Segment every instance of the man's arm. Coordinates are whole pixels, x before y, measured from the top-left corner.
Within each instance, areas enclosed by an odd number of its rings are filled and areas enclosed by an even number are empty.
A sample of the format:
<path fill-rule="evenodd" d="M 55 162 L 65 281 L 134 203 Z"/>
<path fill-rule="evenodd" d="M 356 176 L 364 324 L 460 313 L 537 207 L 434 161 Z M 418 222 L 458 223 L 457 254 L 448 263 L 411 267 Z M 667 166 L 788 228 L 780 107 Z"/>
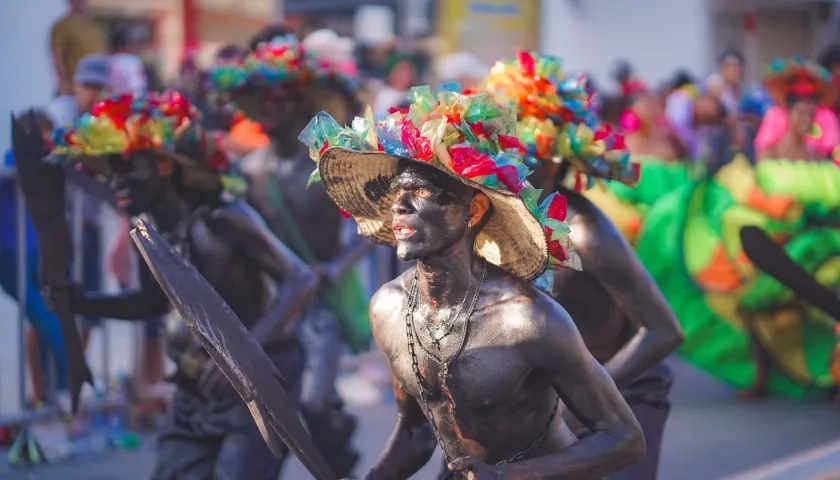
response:
<path fill-rule="evenodd" d="M 323 270 L 323 274 L 330 283 L 335 282 L 340 278 L 363 257 L 370 251 L 374 245 L 371 241 L 363 237 L 359 237 L 355 242 L 344 249 L 337 257 L 321 266 Z"/>
<path fill-rule="evenodd" d="M 677 319 L 652 278 L 638 260 L 632 249 L 611 223 L 604 218 L 597 218 L 574 223 L 572 239 L 579 235 L 589 238 L 598 238 L 597 242 L 579 240 L 577 251 L 588 272 L 598 280 L 616 304 L 617 308 L 638 327 L 637 332 L 604 366 L 615 382 L 623 386 L 661 362 L 679 346 L 684 338 Z"/>
<path fill-rule="evenodd" d="M 280 284 L 279 290 L 263 316 L 254 326 L 251 332 L 257 342 L 264 345 L 276 338 L 282 338 L 290 334 L 297 323 L 293 321 L 298 318 L 317 291 L 317 277 L 307 265 L 277 238 L 254 210 L 243 202 L 237 202 L 226 208 L 215 212 L 208 220 L 208 226 L 217 234 L 224 238 L 236 249 L 256 263 L 264 273 Z"/>
<path fill-rule="evenodd" d="M 563 308 L 545 295 L 540 295 L 523 315 L 533 318 L 535 329 L 520 346 L 522 355 L 534 370 L 545 374 L 566 406 L 591 432 L 572 445 L 557 453 L 498 467 L 507 479 L 571 479 L 575 480 L 596 479 L 621 470 L 642 458 L 646 452 L 643 433 L 634 415 L 605 370 L 590 354 L 572 320 Z"/>
<path fill-rule="evenodd" d="M 82 293 L 74 298 L 74 309 L 77 314 L 123 320 L 144 320 L 165 315 L 169 310 L 169 300 L 158 284 L 145 262 L 140 262 L 139 268 L 140 282 L 140 288 L 129 290 L 115 294 L 110 294 L 98 292 Z"/>
<path fill-rule="evenodd" d="M 394 378 L 393 383 L 395 396 L 398 409 L 397 422 L 383 452 L 372 469 L 363 479 L 368 480 L 382 480 L 405 479 L 410 478 L 424 466 L 431 459 L 437 444 L 433 431 L 417 401 L 402 388 Z"/>
<path fill-rule="evenodd" d="M 408 479 L 423 467 L 431 458 L 437 445 L 435 435 L 425 415 L 416 399 L 409 394 L 392 374 L 392 383 L 398 409 L 396 425 L 383 451 L 372 470 L 365 476 L 365 480 L 381 480 Z M 389 319 L 399 310 L 401 299 L 400 290 L 393 284 L 400 281 L 399 278 L 379 289 L 371 300 L 369 311 L 374 340 L 387 356 L 394 348 L 401 348 L 404 338 L 401 334 L 397 339 L 391 337 L 391 333 L 388 329 Z M 399 342 L 400 347 L 395 346 L 395 341 Z"/>

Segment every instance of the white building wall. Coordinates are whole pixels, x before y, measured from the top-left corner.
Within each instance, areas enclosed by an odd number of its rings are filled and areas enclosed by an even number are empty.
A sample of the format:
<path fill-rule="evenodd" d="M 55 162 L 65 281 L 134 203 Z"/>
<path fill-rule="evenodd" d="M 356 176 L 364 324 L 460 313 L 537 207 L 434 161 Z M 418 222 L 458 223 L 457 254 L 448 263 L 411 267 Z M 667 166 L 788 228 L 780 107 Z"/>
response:
<path fill-rule="evenodd" d="M 711 16 L 707 0 L 543 0 L 541 18 L 541 52 L 564 57 L 567 69 L 588 72 L 602 87 L 611 87 L 610 70 L 616 59 L 628 59 L 646 82 L 655 85 L 669 77 L 679 68 L 685 68 L 697 75 L 706 75 L 713 67 Z"/>
<path fill-rule="evenodd" d="M 23 2 L 3 2 L 0 8 L 0 57 L 5 67 L 0 85 L 0 154 L 10 147 L 10 112 L 17 112 L 29 106 L 44 104 L 49 100 L 56 85 L 49 57 L 49 27 L 67 8 L 66 0 L 31 0 Z M 17 304 L 4 295 L 0 293 L 0 414 L 13 412 L 19 409 L 18 379 L 20 351 Z"/>
<path fill-rule="evenodd" d="M 0 154 L 11 146 L 10 131 L 10 112 L 18 112 L 32 106 L 44 105 L 52 98 L 56 85 L 49 55 L 49 32 L 51 24 L 67 10 L 67 0 L 33 0 L 21 1 L 1 0 L 0 5 L 0 58 L 5 66 L 0 83 Z M 0 416 L 17 412 L 21 409 L 19 388 L 21 349 L 19 338 L 18 305 L 0 290 Z M 141 326 L 122 322 L 106 322 L 106 328 L 97 330 L 92 336 L 87 357 L 95 376 L 101 379 L 107 365 L 111 374 L 130 371 L 135 363 L 136 349 L 135 331 Z M 110 246 L 119 232 L 114 229 L 115 220 L 112 211 L 104 215 L 103 245 Z M 104 288 L 113 291 L 117 288 L 112 275 L 107 275 Z M 104 337 L 110 342 L 110 348 L 104 348 Z M 91 395 L 91 391 L 87 388 L 84 395 Z"/>

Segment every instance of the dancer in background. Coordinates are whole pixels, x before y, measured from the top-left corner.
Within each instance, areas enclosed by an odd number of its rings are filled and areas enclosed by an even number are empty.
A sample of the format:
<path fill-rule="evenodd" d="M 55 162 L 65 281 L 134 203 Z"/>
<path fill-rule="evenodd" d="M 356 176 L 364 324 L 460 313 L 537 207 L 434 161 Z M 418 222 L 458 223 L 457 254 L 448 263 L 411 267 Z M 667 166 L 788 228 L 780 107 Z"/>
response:
<path fill-rule="evenodd" d="M 639 178 L 638 165 L 632 162 L 621 138 L 599 121 L 596 104 L 583 76 L 566 76 L 560 59 L 519 51 L 517 59 L 497 63 L 484 85 L 500 103 L 516 107 L 519 113 L 518 136 L 538 167 L 531 181 L 544 187 L 546 192 L 558 192 L 568 200 L 566 220 L 571 230 L 570 235 L 584 270 L 558 269 L 545 287 L 569 313 L 580 331 L 587 348 L 613 378 L 642 427 L 647 446 L 647 456 L 634 466 L 608 478 L 649 480 L 656 478 L 664 428 L 670 409 L 669 394 L 673 376 L 663 361 L 682 343 L 682 333 L 675 315 L 631 248 L 607 217 L 579 191 L 588 188 L 597 189 L 603 181 L 633 185 Z M 654 109 L 653 99 L 640 103 L 636 107 L 644 114 L 643 108 Z M 576 413 L 571 407 L 565 414 L 570 417 Z M 656 111 L 646 114 L 655 120 Z M 666 143 L 659 151 L 667 154 Z M 642 178 L 647 173 L 642 163 Z"/>
<path fill-rule="evenodd" d="M 797 300 L 782 285 L 756 269 L 744 255 L 739 233 L 743 226 L 758 226 L 783 245 L 789 255 L 830 289 L 840 285 L 835 265 L 840 254 L 840 236 L 837 229 L 840 207 L 840 172 L 827 157 L 808 150 L 805 135 L 814 123 L 815 105 L 829 105 L 834 93 L 828 75 L 817 66 L 798 59 L 774 61 L 764 83 L 779 103 L 791 101 L 789 138 L 766 150 L 755 166 L 741 156 L 716 171 L 693 180 L 661 200 L 649 210 L 635 249 L 676 313 L 687 335 L 680 352 L 689 362 L 742 390 L 741 397 L 748 400 L 770 394 L 795 397 L 822 395 L 836 384 L 828 369 L 836 346 L 832 321 Z"/>
<path fill-rule="evenodd" d="M 243 194 L 244 181 L 228 174 L 227 157 L 218 149 L 215 138 L 195 125 L 196 110 L 178 93 L 170 92 L 159 95 L 117 97 L 98 104 L 93 115 L 83 117 L 72 129 L 56 131 L 56 155 L 81 164 L 97 176 L 108 180 L 130 216 L 148 215 L 156 225 L 215 288 L 276 365 L 288 392 L 299 392 L 305 357 L 296 334 L 301 313 L 316 291 L 316 277 L 303 261 L 286 248 L 271 232 L 255 212 L 235 196 Z M 179 368 L 174 378 L 177 388 L 170 413 L 159 434 L 154 479 L 195 478 L 276 478 L 282 464 L 269 450 L 247 407 L 213 361 L 182 324 L 182 331 L 169 331 L 168 344 Z M 99 292 L 75 291 L 73 305 L 76 312 L 118 319 L 141 321 L 167 313 L 170 303 L 148 270 L 143 268 L 140 289 L 110 295 Z M 274 294 L 264 279 L 271 278 L 277 285 Z"/>
<path fill-rule="evenodd" d="M 287 35 L 259 44 L 244 60 L 220 64 L 209 73 L 215 94 L 220 106 L 232 101 L 232 107 L 260 124 L 270 140 L 270 145 L 243 157 L 237 164 L 249 183 L 247 199 L 263 217 L 276 235 L 319 274 L 321 290 L 317 298 L 307 306 L 302 332 L 307 352 L 308 372 L 303 394 L 303 413 L 315 441 L 338 476 L 349 476 L 360 457 L 350 444 L 356 428 L 356 418 L 347 412 L 335 388 L 343 346 L 347 345 L 355 354 L 367 348 L 371 337 L 367 308 L 367 296 L 359 277 L 352 267 L 373 245 L 362 237 L 347 246 L 342 245 L 341 236 L 345 223 L 341 212 L 333 205 L 322 186 L 311 177 L 313 164 L 306 147 L 297 138 L 315 112 L 325 110 L 346 123 L 358 112 L 355 79 L 345 76 L 333 60 L 340 58 L 305 49 L 294 36 Z M 317 213 L 318 221 L 313 221 L 313 213 Z"/>

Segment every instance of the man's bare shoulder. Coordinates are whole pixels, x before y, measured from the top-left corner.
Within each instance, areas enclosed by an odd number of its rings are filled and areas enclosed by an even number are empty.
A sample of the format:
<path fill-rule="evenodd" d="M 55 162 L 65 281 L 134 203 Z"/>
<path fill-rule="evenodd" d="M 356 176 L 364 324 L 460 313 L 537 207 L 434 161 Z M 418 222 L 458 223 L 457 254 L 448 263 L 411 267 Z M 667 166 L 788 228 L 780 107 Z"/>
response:
<path fill-rule="evenodd" d="M 531 284 L 507 274 L 488 283 L 494 297 L 485 305 L 486 309 L 499 313 L 491 316 L 501 323 L 497 326 L 504 330 L 514 342 L 528 344 L 538 341 L 544 341 L 547 335 L 553 336 L 567 332 L 577 332 L 577 328 L 566 310 L 550 296 Z"/>
<path fill-rule="evenodd" d="M 386 283 L 375 292 L 371 299 L 369 306 L 369 315 L 374 335 L 379 331 L 381 332 L 387 325 L 391 323 L 395 313 L 401 311 L 408 294 L 409 284 L 409 280 L 413 274 L 415 268 L 411 268 L 393 280 Z"/>

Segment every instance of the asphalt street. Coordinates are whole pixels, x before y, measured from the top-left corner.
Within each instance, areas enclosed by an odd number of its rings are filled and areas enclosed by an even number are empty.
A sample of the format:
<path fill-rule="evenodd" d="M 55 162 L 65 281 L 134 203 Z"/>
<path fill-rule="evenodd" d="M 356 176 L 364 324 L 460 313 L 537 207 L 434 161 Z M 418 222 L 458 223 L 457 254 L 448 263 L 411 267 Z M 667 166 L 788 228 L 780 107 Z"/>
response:
<path fill-rule="evenodd" d="M 663 450 L 660 476 L 662 480 L 708 480 L 728 477 L 836 440 L 840 429 L 840 409 L 825 403 L 805 403 L 780 400 L 768 400 L 750 404 L 739 403 L 734 397 L 734 392 L 678 361 L 673 363 L 677 378 L 672 396 L 674 405 L 667 429 Z M 132 452 L 110 452 L 88 461 L 73 461 L 25 470 L 14 470 L 0 462 L 0 480 L 147 480 L 154 463 L 153 439 L 149 439 L 139 450 Z M 364 455 L 357 472 L 364 473 L 375 461 L 391 430 L 394 420 L 394 405 L 388 401 L 376 406 L 353 407 L 360 418 L 360 428 L 355 442 Z M 298 480 L 311 478 L 297 462 L 293 460 L 286 467 L 280 478 Z M 413 478 L 421 480 L 433 480 L 441 464 L 440 454 Z"/>

